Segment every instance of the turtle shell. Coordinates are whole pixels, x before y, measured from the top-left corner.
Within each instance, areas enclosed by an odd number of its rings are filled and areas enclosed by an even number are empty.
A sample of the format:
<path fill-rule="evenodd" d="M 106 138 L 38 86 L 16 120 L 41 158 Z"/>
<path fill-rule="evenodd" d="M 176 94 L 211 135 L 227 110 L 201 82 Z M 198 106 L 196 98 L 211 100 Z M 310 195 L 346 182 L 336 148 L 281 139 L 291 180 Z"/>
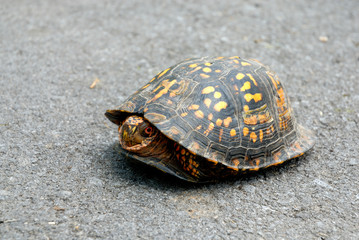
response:
<path fill-rule="evenodd" d="M 255 60 L 248 60 L 236 57 L 208 57 L 188 59 L 164 70 L 157 75 L 114 110 L 107 111 L 106 116 L 113 122 L 119 125 L 127 116 L 132 114 L 141 115 L 151 123 L 170 139 L 187 149 L 194 154 L 202 157 L 215 165 L 217 164 L 236 171 L 256 170 L 283 162 L 301 155 L 312 147 L 314 143 L 314 135 L 310 130 L 296 123 L 290 103 L 284 89 L 277 76 L 270 68 Z M 153 165 L 167 171 L 163 167 L 153 162 Z M 187 175 L 181 176 L 186 179 Z"/>

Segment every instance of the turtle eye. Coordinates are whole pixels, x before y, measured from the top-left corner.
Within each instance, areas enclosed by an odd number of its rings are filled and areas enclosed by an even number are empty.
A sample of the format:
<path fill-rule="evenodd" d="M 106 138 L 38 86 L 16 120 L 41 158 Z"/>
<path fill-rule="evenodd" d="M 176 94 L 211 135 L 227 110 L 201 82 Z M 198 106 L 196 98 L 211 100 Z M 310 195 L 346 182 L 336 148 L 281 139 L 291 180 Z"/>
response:
<path fill-rule="evenodd" d="M 150 126 L 149 126 L 145 128 L 144 133 L 149 136 L 153 133 L 153 128 Z"/>

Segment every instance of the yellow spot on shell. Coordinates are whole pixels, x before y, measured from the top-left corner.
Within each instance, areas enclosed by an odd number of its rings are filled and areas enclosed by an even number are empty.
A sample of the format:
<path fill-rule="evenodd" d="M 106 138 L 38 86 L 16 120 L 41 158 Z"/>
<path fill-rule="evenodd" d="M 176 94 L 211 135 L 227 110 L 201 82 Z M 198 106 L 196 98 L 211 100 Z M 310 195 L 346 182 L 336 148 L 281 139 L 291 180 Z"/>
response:
<path fill-rule="evenodd" d="M 208 136 L 209 132 L 213 130 L 214 126 L 214 123 L 211 122 L 208 127 L 208 129 L 203 133 L 207 136 Z"/>
<path fill-rule="evenodd" d="M 218 69 L 214 71 L 217 73 L 220 73 L 221 71 L 222 70 Z"/>
<path fill-rule="evenodd" d="M 199 105 L 194 104 L 190 106 L 187 108 L 190 110 L 195 110 L 199 109 Z"/>
<path fill-rule="evenodd" d="M 223 121 L 222 119 L 218 119 L 217 118 L 216 123 L 217 126 L 221 126 Z"/>
<path fill-rule="evenodd" d="M 254 78 L 251 74 L 247 74 L 248 77 L 252 80 L 256 87 L 257 85 L 258 87 L 258 85 L 255 79 Z"/>
<path fill-rule="evenodd" d="M 244 127 L 243 130 L 243 135 L 246 136 L 248 135 L 249 131 L 250 130 L 246 127 Z"/>
<path fill-rule="evenodd" d="M 208 94 L 215 91 L 215 88 L 213 86 L 209 86 L 207 87 L 202 90 L 202 94 Z"/>
<path fill-rule="evenodd" d="M 246 81 L 241 88 L 240 91 L 244 92 L 245 91 L 251 88 L 250 82 L 248 81 Z"/>
<path fill-rule="evenodd" d="M 204 104 L 208 107 L 206 108 L 209 108 L 211 104 L 211 99 L 207 98 L 204 100 Z"/>
<path fill-rule="evenodd" d="M 203 67 L 203 72 L 204 72 L 208 73 L 212 71 L 211 68 L 207 67 L 205 67 L 204 69 Z"/>
<path fill-rule="evenodd" d="M 221 127 L 219 134 L 219 142 L 221 142 L 223 133 L 223 129 Z"/>
<path fill-rule="evenodd" d="M 224 119 L 224 125 L 225 127 L 229 127 L 230 123 L 232 122 L 232 118 L 230 117 L 226 117 L 228 118 Z"/>
<path fill-rule="evenodd" d="M 210 120 L 210 122 L 213 118 L 213 114 L 211 112 L 208 116 L 208 120 Z"/>
<path fill-rule="evenodd" d="M 251 132 L 250 137 L 250 138 L 253 142 L 254 144 L 257 140 L 257 134 L 256 136 L 255 132 Z"/>
<path fill-rule="evenodd" d="M 156 78 L 157 77 L 153 77 L 150 81 L 150 83 L 154 81 Z"/>
<path fill-rule="evenodd" d="M 236 130 L 235 129 L 231 129 L 230 132 L 230 136 L 233 137 L 236 135 Z"/>
<path fill-rule="evenodd" d="M 218 57 L 215 59 L 219 60 L 225 58 L 223 57 Z"/>
<path fill-rule="evenodd" d="M 236 59 L 232 61 L 235 62 L 233 63 L 239 64 L 239 61 Z"/>
<path fill-rule="evenodd" d="M 176 83 L 177 83 L 177 79 L 176 81 L 175 79 L 169 82 L 168 78 L 167 80 L 162 81 L 161 85 L 159 86 L 161 87 L 163 86 L 164 88 L 157 93 L 148 103 L 152 103 L 151 102 L 156 100 L 162 96 L 162 95 L 167 94 L 170 88 Z M 153 91 L 157 91 L 157 87 L 156 89 Z M 167 71 L 169 70 L 168 68 Z"/>
<path fill-rule="evenodd" d="M 189 66 L 190 68 L 194 68 L 198 66 L 197 64 L 190 64 Z"/>
<path fill-rule="evenodd" d="M 248 117 L 244 119 L 244 123 L 248 125 L 255 125 L 257 122 L 257 117 L 254 115 L 250 116 L 252 117 Z"/>
<path fill-rule="evenodd" d="M 147 87 L 151 84 L 146 84 L 146 85 L 141 88 L 143 89 L 147 88 Z"/>
<path fill-rule="evenodd" d="M 260 130 L 259 135 L 260 140 L 262 143 L 263 139 L 263 132 L 264 131 Z"/>
<path fill-rule="evenodd" d="M 215 111 L 219 112 L 223 109 L 225 109 L 228 105 L 226 102 L 222 101 L 218 102 L 216 105 L 215 103 L 214 110 L 217 110 Z"/>
<path fill-rule="evenodd" d="M 184 117 L 188 115 L 188 113 L 186 112 L 184 112 L 180 114 L 182 115 L 180 116 Z"/>
<path fill-rule="evenodd" d="M 257 93 L 253 95 L 249 93 L 247 94 L 245 94 L 244 97 L 247 102 L 250 102 L 252 99 L 256 102 L 260 101 L 261 99 L 262 101 L 262 95 L 261 93 Z"/>
<path fill-rule="evenodd" d="M 205 117 L 204 116 L 204 113 L 202 111 L 198 110 L 195 112 L 196 117 L 201 118 Z"/>
<path fill-rule="evenodd" d="M 196 127 L 196 130 L 200 130 L 202 127 L 202 125 L 200 125 Z"/>
<path fill-rule="evenodd" d="M 248 105 L 244 105 L 243 108 L 244 112 L 250 111 L 249 110 L 249 106 Z"/>
<path fill-rule="evenodd" d="M 161 72 L 158 77 L 159 79 L 161 77 L 171 69 L 169 68 L 167 68 L 167 69 Z"/>
<path fill-rule="evenodd" d="M 214 95 L 214 97 L 218 99 L 219 98 L 221 97 L 221 93 L 219 92 L 215 92 Z"/>
<path fill-rule="evenodd" d="M 239 56 L 231 56 L 233 57 L 229 57 L 229 59 L 239 59 Z"/>
<path fill-rule="evenodd" d="M 209 62 L 207 62 L 203 65 L 207 66 L 211 66 L 213 64 Z"/>
<path fill-rule="evenodd" d="M 239 80 L 243 79 L 245 76 L 243 73 L 239 73 L 236 75 L 236 79 Z"/>
<path fill-rule="evenodd" d="M 206 78 L 204 79 L 211 77 L 209 75 L 201 73 L 200 75 L 202 78 Z"/>
<path fill-rule="evenodd" d="M 247 62 L 242 61 L 241 64 L 243 66 L 250 66 L 251 64 Z"/>

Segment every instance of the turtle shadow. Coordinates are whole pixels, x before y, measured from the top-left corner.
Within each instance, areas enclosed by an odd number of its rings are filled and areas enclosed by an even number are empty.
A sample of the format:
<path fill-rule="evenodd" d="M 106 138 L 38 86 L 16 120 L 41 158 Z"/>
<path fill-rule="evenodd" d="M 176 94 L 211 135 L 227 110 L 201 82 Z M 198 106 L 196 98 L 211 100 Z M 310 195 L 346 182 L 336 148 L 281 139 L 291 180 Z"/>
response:
<path fill-rule="evenodd" d="M 108 177 L 120 182 L 126 183 L 130 185 L 144 185 L 148 187 L 165 191 L 169 190 L 174 191 L 180 191 L 192 189 L 212 188 L 221 187 L 231 187 L 236 186 L 240 188 L 245 185 L 253 183 L 255 181 L 264 181 L 270 179 L 274 179 L 287 172 L 297 171 L 299 166 L 304 162 L 307 161 L 305 157 L 306 155 L 287 161 L 282 164 L 257 171 L 249 172 L 245 174 L 236 176 L 234 177 L 207 183 L 195 183 L 186 181 L 160 171 L 160 170 L 137 161 L 130 158 L 126 158 L 118 152 L 119 145 L 118 143 L 114 143 L 107 148 L 102 156 L 108 168 L 107 171 Z"/>

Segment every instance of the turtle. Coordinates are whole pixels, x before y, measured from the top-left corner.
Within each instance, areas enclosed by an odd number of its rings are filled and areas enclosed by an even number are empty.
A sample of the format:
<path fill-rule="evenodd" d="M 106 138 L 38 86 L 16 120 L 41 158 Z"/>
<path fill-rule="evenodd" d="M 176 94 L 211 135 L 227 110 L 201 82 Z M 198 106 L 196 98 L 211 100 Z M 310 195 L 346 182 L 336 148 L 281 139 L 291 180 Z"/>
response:
<path fill-rule="evenodd" d="M 120 152 L 125 156 L 156 168 L 187 181 L 194 182 L 212 182 L 277 165 L 300 156 L 313 147 L 315 141 L 313 132 L 307 128 L 297 123 L 287 95 L 276 73 L 267 66 L 254 59 L 244 59 L 237 56 L 232 57 L 211 57 L 189 58 L 160 72 L 119 106 L 106 111 L 105 116 L 112 122 L 118 125 Z"/>

